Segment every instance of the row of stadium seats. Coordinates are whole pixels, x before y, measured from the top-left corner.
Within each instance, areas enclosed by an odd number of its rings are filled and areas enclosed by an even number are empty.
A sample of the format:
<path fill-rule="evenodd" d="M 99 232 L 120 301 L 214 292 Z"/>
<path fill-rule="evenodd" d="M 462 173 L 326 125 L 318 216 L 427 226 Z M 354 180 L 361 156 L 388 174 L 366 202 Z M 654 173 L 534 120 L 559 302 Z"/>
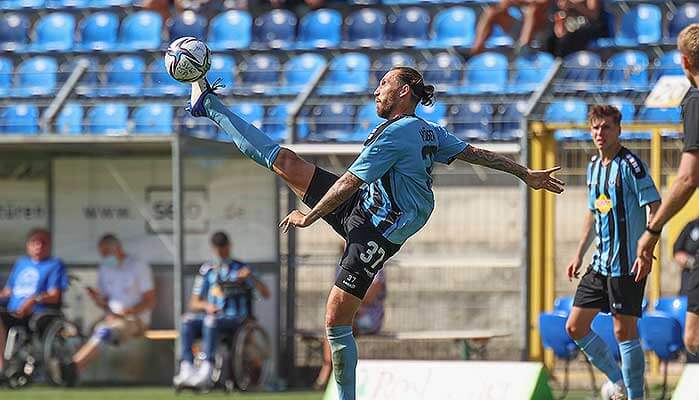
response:
<path fill-rule="evenodd" d="M 489 52 L 473 57 L 466 63 L 457 55 L 444 52 L 436 54 L 420 65 L 426 81 L 435 84 L 438 90 L 452 94 L 474 95 L 485 94 L 526 94 L 532 92 L 541 84 L 553 62 L 553 58 L 547 53 L 533 52 L 519 56 L 510 64 L 506 56 L 499 53 Z M 212 56 L 209 77 L 211 81 L 218 79 L 226 86 L 222 93 L 286 95 L 296 95 L 327 62 L 324 56 L 312 52 L 293 56 L 283 65 L 275 55 L 259 53 L 238 64 L 233 56 L 218 54 Z M 189 87 L 173 80 L 167 73 L 163 61 L 157 58 L 148 65 L 140 56 L 123 55 L 111 58 L 101 71 L 96 60 L 90 59 L 89 71 L 83 76 L 78 94 L 89 97 L 185 95 Z M 564 61 L 565 75 L 556 90 L 563 93 L 581 91 L 604 93 L 616 93 L 630 91 L 647 91 L 649 87 L 649 59 L 645 53 L 629 50 L 614 55 L 607 61 L 603 74 L 601 61 L 597 53 L 581 52 L 568 56 Z M 379 58 L 372 63 L 368 55 L 361 53 L 344 53 L 333 58 L 318 93 L 322 95 L 331 95 L 368 92 L 393 65 L 419 65 L 413 56 L 401 53 L 393 53 Z M 54 57 L 36 56 L 25 60 L 15 67 L 10 59 L 0 57 L 0 95 L 18 97 L 53 94 L 78 62 L 74 59 L 59 67 Z M 673 51 L 655 59 L 651 83 L 663 75 L 683 75 L 678 51 Z"/>
<path fill-rule="evenodd" d="M 31 10 L 36 11 L 42 8 L 56 9 L 69 8 L 75 8 L 79 9 L 86 8 L 99 8 L 120 7 L 131 6 L 137 3 L 133 0 L 3 0 L 0 4 L 0 10 Z"/>
<path fill-rule="evenodd" d="M 168 22 L 168 38 L 163 38 L 163 22 L 160 15 L 151 11 L 140 11 L 129 14 L 121 22 L 116 14 L 109 12 L 99 12 L 88 15 L 77 24 L 73 14 L 61 12 L 50 13 L 42 17 L 35 23 L 32 35 L 29 16 L 16 13 L 6 13 L 0 17 L 0 48 L 14 51 L 71 51 L 108 50 L 131 51 L 162 48 L 163 39 L 170 40 L 184 36 L 193 36 L 207 41 L 212 50 L 246 49 L 252 46 L 267 48 L 298 49 L 357 47 L 433 47 L 470 46 L 474 41 L 477 18 L 474 9 L 462 6 L 454 6 L 440 11 L 432 18 L 428 10 L 418 7 L 406 7 L 389 14 L 380 9 L 362 8 L 344 18 L 338 9 L 321 9 L 307 13 L 298 21 L 296 15 L 287 10 L 274 10 L 254 18 L 246 11 L 230 10 L 216 16 L 209 21 L 203 16 L 189 11 L 175 17 Z M 613 40 L 603 40 L 598 43 L 603 46 L 632 46 L 640 44 L 653 44 L 673 40 L 683 27 L 692 22 L 699 22 L 699 6 L 689 2 L 668 20 L 667 33 L 663 35 L 662 11 L 654 4 L 641 4 L 623 14 Z M 498 28 L 488 42 L 488 46 L 511 46 L 513 40 Z"/>

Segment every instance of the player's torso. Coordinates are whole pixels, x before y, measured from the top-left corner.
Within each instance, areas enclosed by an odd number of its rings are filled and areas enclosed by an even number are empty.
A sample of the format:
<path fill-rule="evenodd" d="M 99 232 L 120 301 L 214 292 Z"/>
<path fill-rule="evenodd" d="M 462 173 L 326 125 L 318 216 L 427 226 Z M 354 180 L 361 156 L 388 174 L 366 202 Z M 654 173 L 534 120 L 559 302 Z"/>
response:
<path fill-rule="evenodd" d="M 238 271 L 246 265 L 235 261 L 232 262 L 209 270 L 204 278 L 207 282 L 208 290 L 206 294 L 207 302 L 222 308 L 225 315 L 233 316 L 244 315 L 247 306 L 245 297 L 239 296 L 232 298 L 226 298 L 223 288 L 221 287 L 221 283 L 226 282 L 234 282 L 238 280 Z"/>
<path fill-rule="evenodd" d="M 59 261 L 54 258 L 45 259 L 37 263 L 33 261 L 28 257 L 24 257 L 18 262 L 13 287 L 11 288 L 12 294 L 8 306 L 10 310 L 14 311 L 28 298 L 41 292 L 48 290 L 48 275 L 56 268 L 60 268 Z M 38 309 L 43 309 L 43 306 L 37 305 Z"/>

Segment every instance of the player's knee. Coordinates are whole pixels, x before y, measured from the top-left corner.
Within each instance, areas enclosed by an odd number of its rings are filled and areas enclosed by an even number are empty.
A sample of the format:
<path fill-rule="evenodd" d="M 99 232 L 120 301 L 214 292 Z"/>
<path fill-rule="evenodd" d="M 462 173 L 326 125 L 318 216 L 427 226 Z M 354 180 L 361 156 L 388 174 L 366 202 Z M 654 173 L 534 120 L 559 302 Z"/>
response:
<path fill-rule="evenodd" d="M 576 340 L 583 338 L 583 337 L 588 333 L 582 329 L 574 323 L 569 319 L 566 323 L 566 331 L 571 339 Z"/>
<path fill-rule="evenodd" d="M 615 337 L 619 343 L 620 342 L 636 339 L 635 330 L 630 327 L 623 324 L 619 324 L 614 327 L 614 331 Z"/>
<path fill-rule="evenodd" d="M 684 341 L 686 349 L 689 353 L 695 354 L 699 354 L 699 336 L 693 333 L 687 333 L 685 336 Z"/>
<path fill-rule="evenodd" d="M 274 162 L 274 167 L 282 171 L 289 171 L 294 170 L 295 166 L 302 160 L 297 154 L 290 150 L 282 147 L 279 152 Z"/>
<path fill-rule="evenodd" d="M 206 328 L 215 328 L 216 324 L 216 317 L 212 315 L 208 315 L 204 318 L 203 323 Z"/>

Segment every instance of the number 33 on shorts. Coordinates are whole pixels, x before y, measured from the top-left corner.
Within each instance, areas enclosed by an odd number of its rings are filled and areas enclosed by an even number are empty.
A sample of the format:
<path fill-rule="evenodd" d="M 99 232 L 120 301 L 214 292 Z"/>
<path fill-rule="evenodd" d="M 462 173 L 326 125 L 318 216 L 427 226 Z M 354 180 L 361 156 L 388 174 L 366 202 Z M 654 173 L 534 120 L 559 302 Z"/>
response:
<path fill-rule="evenodd" d="M 360 253 L 359 257 L 361 261 L 368 265 L 371 270 L 375 269 L 380 262 L 384 260 L 386 254 L 385 250 L 381 247 L 374 241 L 370 241 L 367 243 L 367 247 L 366 252 Z"/>

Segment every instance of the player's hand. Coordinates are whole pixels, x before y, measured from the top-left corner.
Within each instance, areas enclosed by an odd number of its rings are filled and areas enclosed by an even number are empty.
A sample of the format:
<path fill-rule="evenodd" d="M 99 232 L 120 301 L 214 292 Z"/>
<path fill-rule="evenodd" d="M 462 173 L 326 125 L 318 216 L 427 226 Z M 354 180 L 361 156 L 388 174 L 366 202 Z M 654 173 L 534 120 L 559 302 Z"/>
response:
<path fill-rule="evenodd" d="M 242 280 L 246 279 L 251 275 L 251 271 L 250 268 L 246 267 L 242 267 L 242 268 L 238 270 L 237 274 L 237 278 L 238 280 Z"/>
<path fill-rule="evenodd" d="M 652 259 L 655 246 L 659 240 L 659 235 L 653 235 L 646 231 L 642 235 L 637 244 L 637 258 Z"/>
<path fill-rule="evenodd" d="M 294 210 L 283 219 L 279 225 L 283 233 L 287 233 L 290 227 L 297 227 L 301 228 L 309 226 L 310 224 L 307 219 L 305 214 L 298 210 Z"/>
<path fill-rule="evenodd" d="M 562 167 L 559 166 L 544 170 L 528 170 L 525 182 L 529 187 L 536 190 L 543 189 L 558 194 L 562 193 L 563 191 L 564 182 L 552 176 L 554 172 L 558 171 Z"/>
<path fill-rule="evenodd" d="M 217 313 L 221 311 L 221 309 L 215 305 L 210 303 L 209 303 L 205 306 L 205 310 L 206 314 L 212 315 Z"/>
<path fill-rule="evenodd" d="M 579 277 L 579 270 L 582 264 L 582 260 L 580 258 L 576 257 L 569 263 L 569 264 L 567 268 L 567 275 L 570 281 L 572 282 L 573 278 L 578 279 Z"/>
<path fill-rule="evenodd" d="M 23 303 L 15 313 L 16 317 L 22 318 L 28 316 L 32 311 L 36 303 L 35 299 L 33 297 Z"/>
<path fill-rule="evenodd" d="M 635 260 L 631 270 L 635 277 L 635 282 L 639 282 L 645 278 L 651 271 L 652 267 L 652 258 L 647 258 L 638 256 Z"/>

